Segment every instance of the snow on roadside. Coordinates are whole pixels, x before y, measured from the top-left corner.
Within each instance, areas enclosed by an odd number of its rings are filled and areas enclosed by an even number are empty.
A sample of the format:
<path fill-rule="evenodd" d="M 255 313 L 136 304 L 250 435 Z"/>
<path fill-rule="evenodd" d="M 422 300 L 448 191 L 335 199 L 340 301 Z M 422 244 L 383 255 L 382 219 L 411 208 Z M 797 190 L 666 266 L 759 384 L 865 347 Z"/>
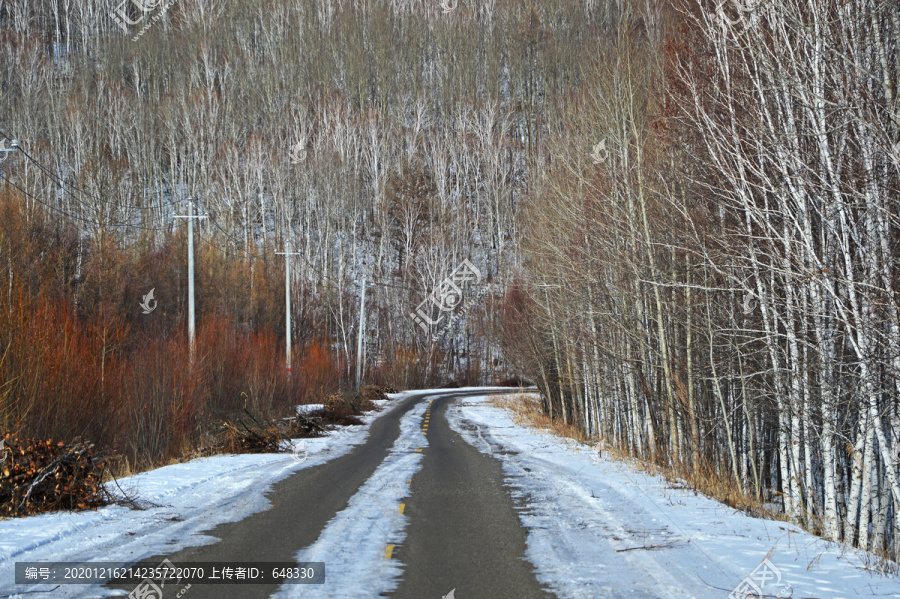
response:
<path fill-rule="evenodd" d="M 675 489 L 659 476 L 653 476 L 594 454 L 591 447 L 515 424 L 509 412 L 490 404 L 482 397 L 459 400 L 447 410 L 450 426 L 476 448 L 501 460 L 506 483 L 521 506 L 520 519 L 528 531 L 526 557 L 535 567 L 538 580 L 563 598 L 619 597 L 727 597 L 740 583 L 748 594 L 755 585 L 769 596 L 830 599 L 872 596 L 900 596 L 900 579 L 870 573 L 866 568 L 867 554 L 817 538 L 793 525 L 751 517 L 689 490 Z"/>
<path fill-rule="evenodd" d="M 422 401 L 400 419 L 400 433 L 388 456 L 348 502 L 348 506 L 328 523 L 315 543 L 295 554 L 298 562 L 327 562 L 326 585 L 300 585 L 286 584 L 273 596 L 280 599 L 326 597 L 336 599 L 366 599 L 384 595 L 397 587 L 402 571 L 400 560 L 386 560 L 385 553 L 387 544 L 400 544 L 404 539 L 408 518 L 400 513 L 398 507 L 402 499 L 410 494 L 409 481 L 421 467 L 423 454 L 415 451 L 428 445 L 427 440 L 421 429 L 421 422 L 429 403 Z"/>
<path fill-rule="evenodd" d="M 109 506 L 86 512 L 62 512 L 0 521 L 0 597 L 18 593 L 48 591 L 54 587 L 47 585 L 14 585 L 14 562 L 60 561 L 97 561 L 130 562 L 161 554 L 170 554 L 187 547 L 213 543 L 217 539 L 201 533 L 222 523 L 238 521 L 269 506 L 264 495 L 272 485 L 298 470 L 315 466 L 345 454 L 366 440 L 370 424 L 385 411 L 363 414 L 364 425 L 338 428 L 327 436 L 305 439 L 294 445 L 303 449 L 296 458 L 291 454 L 264 454 L 220 455 L 167 466 L 119 480 L 118 484 L 130 496 L 139 498 L 147 509 L 134 510 L 121 506 Z M 104 597 L 114 593 L 98 586 L 62 585 L 51 592 L 53 597 Z M 394 407 L 410 394 L 406 391 L 375 403 L 382 408 Z"/>

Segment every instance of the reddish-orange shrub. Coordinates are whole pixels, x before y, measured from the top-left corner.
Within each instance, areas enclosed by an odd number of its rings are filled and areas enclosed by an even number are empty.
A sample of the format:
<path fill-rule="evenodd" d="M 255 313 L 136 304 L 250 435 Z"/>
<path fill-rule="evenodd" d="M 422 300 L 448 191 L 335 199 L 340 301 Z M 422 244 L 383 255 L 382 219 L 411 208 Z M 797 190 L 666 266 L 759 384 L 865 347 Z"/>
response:
<path fill-rule="evenodd" d="M 246 410 L 261 420 L 287 415 L 297 403 L 314 402 L 340 390 L 347 366 L 332 352 L 326 336 L 297 346 L 294 374 L 286 372 L 281 315 L 276 309 L 281 297 L 277 282 L 284 274 L 268 266 L 256 268 L 248 301 L 238 273 L 254 269 L 238 268 L 254 256 L 228 257 L 211 251 L 198 252 L 197 337 L 193 363 L 187 340 L 183 238 L 165 239 L 160 247 L 149 242 L 126 251 L 117 249 L 110 237 L 103 244 L 79 243 L 79 230 L 39 213 L 25 213 L 22 203 L 0 188 L 0 216 L 6 224 L 0 230 L 4 283 L 0 297 L 0 434 L 15 430 L 20 436 L 58 439 L 68 443 L 80 438 L 95 443 L 99 454 L 121 453 L 131 468 L 141 469 L 185 455 L 221 432 L 221 421 Z M 142 295 L 156 287 L 159 308 L 148 314 L 138 308 Z"/>
<path fill-rule="evenodd" d="M 302 403 L 318 403 L 323 398 L 338 391 L 342 380 L 342 367 L 341 362 L 331 351 L 327 339 L 320 338 L 310 342 L 303 350 L 296 373 L 299 379 Z"/>

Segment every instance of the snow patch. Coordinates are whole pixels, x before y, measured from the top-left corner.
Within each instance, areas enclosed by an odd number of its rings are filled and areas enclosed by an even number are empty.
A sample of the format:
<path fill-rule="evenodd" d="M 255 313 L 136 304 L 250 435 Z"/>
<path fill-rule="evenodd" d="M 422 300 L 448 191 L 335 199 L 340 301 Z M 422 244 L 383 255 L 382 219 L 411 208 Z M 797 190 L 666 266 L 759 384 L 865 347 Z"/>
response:
<path fill-rule="evenodd" d="M 866 572 L 864 554 L 839 544 L 827 542 L 790 524 L 751 517 L 689 490 L 673 489 L 662 477 L 653 476 L 597 455 L 593 447 L 514 424 L 508 411 L 490 405 L 484 398 L 464 398 L 447 409 L 450 427 L 476 448 L 499 459 L 513 497 L 523 506 L 519 518 L 528 531 L 526 557 L 535 567 L 538 580 L 564 598 L 621 597 L 725 597 L 756 570 L 767 557 L 773 567 L 761 591 L 774 596 L 832 599 L 871 596 L 900 596 L 900 580 Z"/>
<path fill-rule="evenodd" d="M 315 466 L 350 452 L 354 447 L 365 442 L 370 424 L 385 411 L 365 413 L 361 418 L 365 425 L 340 428 L 322 437 L 302 439 L 308 456 L 302 461 L 295 460 L 291 453 L 267 454 L 219 455 L 168 466 L 119 480 L 118 484 L 131 496 L 139 498 L 147 509 L 134 510 L 121 506 L 109 506 L 86 512 L 62 512 L 0 521 L 0 596 L 29 592 L 46 592 L 54 587 L 47 585 L 14 585 L 14 562 L 63 561 L 99 561 L 132 562 L 156 555 L 172 554 L 186 547 L 215 543 L 217 539 L 201 533 L 222 523 L 238 521 L 269 507 L 269 502 L 264 495 L 272 485 L 299 470 Z M 52 591 L 52 597 L 105 597 L 117 593 L 98 586 L 62 585 Z M 395 406 L 410 394 L 406 392 L 394 395 L 389 404 Z M 113 483 L 110 490 L 119 491 Z"/>

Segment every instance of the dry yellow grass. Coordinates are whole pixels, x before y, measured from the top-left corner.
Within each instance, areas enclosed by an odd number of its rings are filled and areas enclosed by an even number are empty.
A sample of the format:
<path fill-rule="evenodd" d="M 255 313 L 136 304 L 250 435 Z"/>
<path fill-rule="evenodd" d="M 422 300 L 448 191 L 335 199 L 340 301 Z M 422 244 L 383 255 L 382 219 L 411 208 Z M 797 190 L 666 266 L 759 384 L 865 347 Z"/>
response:
<path fill-rule="evenodd" d="M 559 420 L 554 420 L 541 412 L 539 401 L 533 395 L 525 394 L 514 395 L 492 396 L 488 398 L 492 404 L 512 412 L 514 421 L 520 424 L 549 431 L 558 436 L 571 438 L 586 444 L 591 444 L 592 440 L 579 429 L 571 424 L 566 424 Z"/>

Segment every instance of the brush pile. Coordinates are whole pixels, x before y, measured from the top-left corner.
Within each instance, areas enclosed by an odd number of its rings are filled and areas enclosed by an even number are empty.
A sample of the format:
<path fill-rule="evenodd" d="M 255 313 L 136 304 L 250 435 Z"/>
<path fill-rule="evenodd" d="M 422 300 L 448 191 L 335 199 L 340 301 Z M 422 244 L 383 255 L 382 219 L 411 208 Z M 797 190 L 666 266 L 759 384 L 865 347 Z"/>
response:
<path fill-rule="evenodd" d="M 374 401 L 388 399 L 386 393 L 396 392 L 392 389 L 379 387 L 372 385 L 366 385 L 357 391 L 334 394 L 326 397 L 322 408 L 299 414 L 290 420 L 290 437 L 313 437 L 325 433 L 330 427 L 339 426 L 360 425 L 364 422 L 358 417 L 365 412 L 379 409 Z"/>
<path fill-rule="evenodd" d="M 323 400 L 323 407 L 297 414 L 293 417 L 275 421 L 255 416 L 245 409 L 242 415 L 237 415 L 221 421 L 221 432 L 212 442 L 196 452 L 195 457 L 226 453 L 276 453 L 292 439 L 318 437 L 338 426 L 363 425 L 363 421 L 358 417 L 365 412 L 379 409 L 375 401 L 388 399 L 386 393 L 396 392 L 392 389 L 368 385 L 355 392 L 348 392 L 330 395 Z"/>
<path fill-rule="evenodd" d="M 247 411 L 247 418 L 237 417 L 222 422 L 223 432 L 216 453 L 279 453 L 281 442 L 289 439 L 285 432 L 273 424 L 263 425 Z"/>

